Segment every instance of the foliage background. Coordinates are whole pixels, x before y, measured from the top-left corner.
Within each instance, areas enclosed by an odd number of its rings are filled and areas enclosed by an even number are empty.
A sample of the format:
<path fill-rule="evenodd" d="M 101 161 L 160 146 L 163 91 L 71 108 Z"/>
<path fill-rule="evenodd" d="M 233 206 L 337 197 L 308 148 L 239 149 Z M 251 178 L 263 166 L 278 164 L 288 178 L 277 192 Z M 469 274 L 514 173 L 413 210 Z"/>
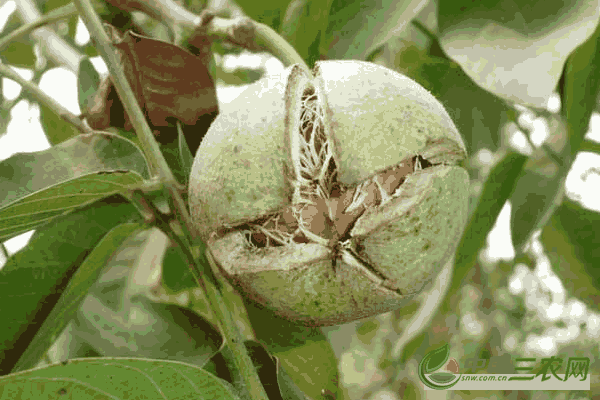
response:
<path fill-rule="evenodd" d="M 409 317 L 415 315 L 402 310 L 344 326 L 324 329 L 338 359 L 344 395 L 348 398 L 392 399 L 410 396 L 416 363 L 412 357 L 427 350 L 427 340 L 409 342 L 409 338 L 445 330 L 456 321 L 459 327 L 454 344 L 462 344 L 463 353 L 452 355 L 459 359 L 480 354 L 487 349 L 501 348 L 513 356 L 531 355 L 539 357 L 578 351 L 597 356 L 600 333 L 600 316 L 595 308 L 567 290 L 564 283 L 551 271 L 562 264 L 544 248 L 560 242 L 560 227 L 555 224 L 534 241 L 528 252 L 515 251 L 510 236 L 511 208 L 505 204 L 492 232 L 487 233 L 487 246 L 482 251 L 474 269 L 475 279 L 466 280 L 459 291 L 462 297 L 457 309 L 443 310 L 431 321 L 417 322 L 419 335 L 408 333 Z M 496 74 L 478 66 L 478 58 L 492 57 L 491 53 L 467 51 L 475 42 L 485 48 L 486 34 L 475 35 L 457 21 L 438 20 L 440 33 L 447 26 L 459 26 L 441 40 L 442 49 L 436 49 L 421 29 L 386 22 L 402 19 L 410 5 L 416 4 L 422 25 L 430 26 L 431 2 L 375 2 L 371 5 L 355 2 L 356 9 L 341 6 L 342 1 L 330 1 L 334 24 L 329 24 L 311 16 L 306 31 L 289 29 L 288 39 L 298 46 L 301 54 L 311 61 L 314 46 L 327 46 L 335 32 L 353 29 L 358 33 L 341 38 L 338 46 L 328 46 L 327 58 L 366 58 L 395 68 L 429 83 L 428 89 L 440 96 L 453 116 L 461 120 L 457 109 L 480 111 L 480 119 L 471 114 L 463 117 L 473 125 L 472 132 L 464 133 L 469 144 L 472 158 L 469 164 L 473 185 L 473 206 L 491 170 L 509 149 L 532 155 L 541 144 L 565 141 L 556 125 L 561 105 L 556 88 L 564 63 L 535 56 L 525 50 L 519 55 L 494 55 Z M 500 20 L 480 30 L 496 33 L 496 40 L 510 39 L 537 46 L 540 55 L 559 51 L 566 58 L 585 34 L 574 28 L 598 17 L 596 2 L 571 2 L 571 11 L 555 10 L 555 21 L 572 28 L 571 48 L 546 28 L 527 23 L 527 29 Z M 8 109 L 3 109 L 6 132 L 0 138 L 0 160 L 8 158 L 12 153 L 44 150 L 49 144 L 43 132 L 48 129 L 49 120 L 38 121 L 39 110 L 23 101 Z M 65 67 L 54 69 L 52 64 L 40 66 L 31 42 L 19 42 L 21 59 L 8 61 L 14 65 L 28 68 L 17 70 L 27 78 L 41 79 L 40 86 L 76 115 L 80 112 L 76 98 L 77 82 L 74 73 Z M 253 57 L 245 52 L 241 56 L 229 55 L 216 58 L 219 100 L 225 102 L 240 90 L 236 86 L 282 68 L 281 63 L 267 55 Z M 589 152 L 579 152 L 566 181 L 566 197 L 590 210 L 600 211 L 600 201 L 595 190 L 599 182 L 600 155 Z M 250 16 L 277 29 L 295 9 L 277 1 L 267 2 L 260 10 L 240 0 L 239 5 Z M 53 25 L 58 34 L 70 40 L 83 52 L 90 52 L 82 23 L 70 20 Z M 490 393 L 484 397 L 535 399 L 595 397 L 593 393 Z M 600 115 L 593 114 L 588 138 L 600 142 Z M 19 12 L 10 13 L 13 2 L 8 0 L 0 10 L 0 20 L 5 14 L 9 29 Z M 4 242 L 10 256 L 26 244 L 27 236 Z M 2 78 L 4 105 L 19 98 L 11 92 L 11 81 Z M 507 70 L 529 85 L 527 90 L 499 84 L 514 78 Z M 141 18 L 156 38 L 165 35 L 164 28 Z M 60 359 L 70 352 L 62 346 L 57 342 L 52 357 Z M 383 18 L 390 3 L 399 5 L 394 18 Z M 477 89 L 475 83 L 506 99 L 507 103 L 497 101 L 487 92 Z M 449 398 L 478 398 L 480 393 L 448 394 Z M 577 250 L 573 260 L 562 260 L 568 267 L 576 263 L 589 263 L 591 259 L 577 260 Z M 501 58 L 530 72 L 501 65 Z M 511 100 L 516 102 L 514 116 L 506 111 Z M 99 72 L 105 73 L 102 63 L 92 58 Z M 439 9 L 440 15 L 454 15 L 453 10 Z M 470 10 L 473 14 L 482 13 L 481 20 L 488 18 L 483 10 Z M 496 86 L 484 78 L 494 74 Z M 537 19 L 523 14 L 525 23 Z M 44 4 L 49 9 L 58 5 L 49 1 Z M 395 363 L 399 357 L 406 361 L 402 366 Z M 175 295 L 166 296 L 173 302 L 179 301 Z M 580 220 L 581 224 L 592 224 L 592 220 Z M 600 367 L 596 362 L 594 372 L 598 375 Z M 428 307 L 423 295 L 421 307 Z M 190 10 L 201 5 L 188 4 Z M 518 104 L 530 103 L 528 108 Z"/>

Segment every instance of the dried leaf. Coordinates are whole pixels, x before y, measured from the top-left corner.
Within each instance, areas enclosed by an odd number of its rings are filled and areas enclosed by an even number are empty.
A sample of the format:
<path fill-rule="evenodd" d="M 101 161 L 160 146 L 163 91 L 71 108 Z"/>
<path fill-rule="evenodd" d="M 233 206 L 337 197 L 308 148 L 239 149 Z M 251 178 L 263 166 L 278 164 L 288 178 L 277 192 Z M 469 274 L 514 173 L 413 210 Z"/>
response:
<path fill-rule="evenodd" d="M 183 48 L 169 43 L 142 36 L 129 31 L 122 36 L 113 26 L 106 25 L 119 56 L 127 78 L 138 101 L 157 136 L 165 130 L 157 128 L 170 126 L 169 118 L 175 118 L 188 125 L 194 125 L 201 119 L 206 130 L 218 112 L 218 104 L 214 82 L 208 71 L 206 57 L 196 56 Z M 114 86 L 110 79 L 106 79 L 100 85 L 88 114 L 88 123 L 95 129 L 103 129 L 109 126 L 114 126 L 131 130 L 132 126 L 115 91 Z M 194 131 L 195 135 L 204 136 L 201 127 Z M 208 114 L 213 118 L 200 118 Z"/>

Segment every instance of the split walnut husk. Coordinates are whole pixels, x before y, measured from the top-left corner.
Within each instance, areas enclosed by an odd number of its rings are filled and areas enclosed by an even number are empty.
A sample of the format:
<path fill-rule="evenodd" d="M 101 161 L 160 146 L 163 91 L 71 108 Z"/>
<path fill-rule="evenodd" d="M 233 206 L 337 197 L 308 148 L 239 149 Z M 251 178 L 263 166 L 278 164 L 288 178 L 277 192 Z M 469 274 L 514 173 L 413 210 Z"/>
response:
<path fill-rule="evenodd" d="M 468 173 L 458 164 L 467 156 L 464 143 L 446 111 L 432 95 L 412 80 L 384 67 L 360 61 L 325 61 L 316 63 L 312 75 L 299 66 L 290 67 L 280 74 L 268 76 L 251 85 L 222 111 L 210 128 L 196 155 L 190 179 L 190 211 L 221 272 L 249 299 L 288 319 L 314 326 L 341 324 L 399 308 L 428 287 L 452 255 L 466 223 L 469 186 Z"/>

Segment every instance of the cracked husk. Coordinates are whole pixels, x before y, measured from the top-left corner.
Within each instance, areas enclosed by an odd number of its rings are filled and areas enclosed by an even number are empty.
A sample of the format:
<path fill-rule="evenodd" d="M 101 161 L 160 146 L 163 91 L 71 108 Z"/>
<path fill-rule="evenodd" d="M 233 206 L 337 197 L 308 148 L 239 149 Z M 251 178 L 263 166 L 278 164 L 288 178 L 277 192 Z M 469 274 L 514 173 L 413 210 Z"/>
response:
<path fill-rule="evenodd" d="M 466 222 L 468 198 L 468 174 L 458 163 L 466 157 L 465 145 L 448 115 L 434 97 L 412 80 L 381 66 L 359 61 L 327 61 L 317 63 L 312 77 L 298 66 L 287 68 L 282 74 L 265 78 L 250 86 L 219 115 L 204 138 L 196 156 L 190 180 L 190 211 L 222 273 L 248 298 L 286 318 L 310 325 L 333 325 L 375 315 L 401 307 L 426 288 L 452 256 Z"/>

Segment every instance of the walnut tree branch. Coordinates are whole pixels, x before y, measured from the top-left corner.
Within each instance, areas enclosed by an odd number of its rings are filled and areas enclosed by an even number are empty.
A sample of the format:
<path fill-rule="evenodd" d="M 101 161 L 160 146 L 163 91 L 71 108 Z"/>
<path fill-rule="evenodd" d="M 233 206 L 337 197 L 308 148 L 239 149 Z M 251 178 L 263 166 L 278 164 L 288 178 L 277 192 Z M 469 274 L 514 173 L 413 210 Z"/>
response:
<path fill-rule="evenodd" d="M 41 90 L 38 86 L 26 80 L 14 71 L 8 66 L 0 63 L 0 75 L 4 76 L 14 81 L 23 87 L 24 90 L 28 92 L 29 95 L 37 101 L 48 107 L 58 115 L 59 117 L 75 126 L 82 132 L 90 132 L 93 130 L 85 124 L 80 118 L 69 111 L 61 105 L 54 99 Z"/>

